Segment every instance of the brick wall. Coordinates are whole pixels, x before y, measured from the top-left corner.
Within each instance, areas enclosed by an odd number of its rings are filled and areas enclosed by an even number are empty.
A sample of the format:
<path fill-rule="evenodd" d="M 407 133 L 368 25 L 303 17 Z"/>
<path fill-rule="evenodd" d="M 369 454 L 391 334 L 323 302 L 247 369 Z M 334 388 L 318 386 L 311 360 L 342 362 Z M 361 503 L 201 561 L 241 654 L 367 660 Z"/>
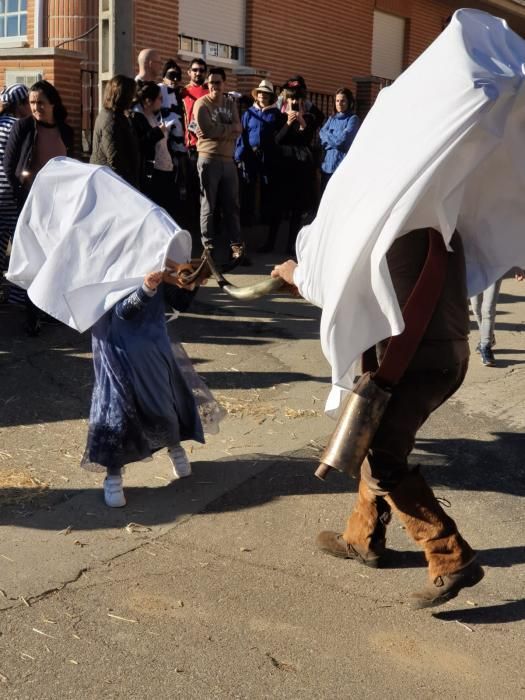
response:
<path fill-rule="evenodd" d="M 452 5 L 445 2 L 428 2 L 423 4 L 419 2 L 413 2 L 409 18 L 405 59 L 405 67 L 411 64 L 429 45 L 439 34 L 442 30 L 446 19 L 455 9 Z"/>
<path fill-rule="evenodd" d="M 56 53 L 49 52 L 45 55 L 31 58 L 24 55 L 8 57 L 6 51 L 0 59 L 0 86 L 5 85 L 5 71 L 18 68 L 38 70 L 42 72 L 44 79 L 55 85 L 69 113 L 68 122 L 75 131 L 76 147 L 77 152 L 80 152 L 81 127 L 80 120 L 81 89 L 80 78 L 80 69 L 81 55 L 58 50 Z"/>
<path fill-rule="evenodd" d="M 53 63 L 51 77 L 47 78 L 53 83 L 59 92 L 65 105 L 68 110 L 68 122 L 74 130 L 75 134 L 76 150 L 80 152 L 81 123 L 80 116 L 81 93 L 80 72 L 80 62 L 79 58 L 60 56 Z"/>
<path fill-rule="evenodd" d="M 136 57 L 143 48 L 157 48 L 161 53 L 163 60 L 170 58 L 177 60 L 178 46 L 178 28 L 179 6 L 178 0 L 134 0 L 134 66 L 137 71 Z"/>
<path fill-rule="evenodd" d="M 298 73 L 304 76 L 310 90 L 323 93 L 332 93 L 343 84 L 356 90 L 354 79 L 370 75 L 374 9 L 407 18 L 407 31 L 404 62 L 406 68 L 429 45 L 442 29 L 444 19 L 460 6 L 474 7 L 502 16 L 515 31 L 525 36 L 525 19 L 481 2 L 454 0 L 355 0 L 334 5 L 326 0 L 302 0 L 293 11 L 281 0 L 246 0 L 246 17 L 245 64 L 254 69 L 252 73 L 239 75 L 227 68 L 228 87 L 248 94 L 266 73 L 276 85 L 281 84 L 290 76 Z M 163 59 L 175 58 L 182 67 L 185 82 L 188 63 L 178 57 L 178 36 L 179 0 L 133 0 L 133 61 L 142 48 L 157 47 Z M 79 60 L 62 56 L 40 58 L 27 55 L 15 62 L 0 56 L 0 85 L 4 84 L 4 66 L 43 69 L 46 79 L 56 83 L 70 111 L 72 125 L 76 127 L 80 119 Z M 47 0 L 44 39 L 54 46 L 65 38 L 71 38 L 88 29 L 95 23 L 98 12 L 98 0 Z M 63 48 L 84 52 L 91 67 L 96 67 L 96 33 L 89 40 L 70 43 Z M 32 47 L 34 35 L 34 0 L 28 0 L 28 43 Z M 366 85 L 360 82 L 360 92 L 372 102 L 379 88 L 377 83 Z"/>
<path fill-rule="evenodd" d="M 51 79 L 47 77 L 53 73 L 52 65 L 53 63 L 52 59 L 47 58 L 42 60 L 37 58 L 10 58 L 0 57 L 0 89 L 6 85 L 5 75 L 7 70 L 10 70 L 20 68 L 27 70 L 43 71 L 44 79 Z"/>
<path fill-rule="evenodd" d="M 404 17 L 410 17 L 413 7 L 418 3 L 413 0 L 376 0 L 375 9 L 388 13 Z M 425 6 L 428 4 L 427 2 L 419 3 Z"/>
<path fill-rule="evenodd" d="M 27 37 L 29 46 L 34 46 L 34 0 L 28 0 L 27 7 Z"/>
<path fill-rule="evenodd" d="M 331 92 L 343 85 L 352 86 L 352 76 L 370 74 L 372 30 L 374 0 L 363 0 L 359 2 L 334 4 L 315 0 L 303 0 L 297 10 L 290 12 L 290 6 L 280 0 L 246 0 L 246 63 L 253 67 L 269 70 L 272 82 L 281 83 L 296 73 L 303 75 L 310 89 L 319 92 Z"/>
<path fill-rule="evenodd" d="M 61 44 L 66 50 L 77 51 L 85 55 L 85 59 L 82 63 L 82 67 L 91 70 L 98 70 L 98 29 L 80 39 L 75 38 L 84 34 L 98 23 L 99 0 L 48 0 L 44 23 L 44 45 L 52 47 Z"/>
<path fill-rule="evenodd" d="M 416 59 L 442 30 L 444 20 L 459 7 L 473 7 L 504 17 L 512 28 L 525 35 L 525 20 L 481 2 L 470 2 L 451 0 L 361 0 L 357 2 L 341 4 L 332 12 L 333 4 L 316 0 L 303 0 L 299 9 L 292 14 L 282 0 L 246 0 L 246 64 L 262 71 L 269 71 L 271 80 L 278 84 L 297 72 L 304 76 L 310 89 L 319 92 L 332 92 L 342 85 L 356 87 L 352 78 L 371 75 L 371 63 L 373 13 L 375 9 L 408 19 L 404 63 L 405 68 Z M 240 84 L 245 85 L 247 78 L 241 78 Z"/>

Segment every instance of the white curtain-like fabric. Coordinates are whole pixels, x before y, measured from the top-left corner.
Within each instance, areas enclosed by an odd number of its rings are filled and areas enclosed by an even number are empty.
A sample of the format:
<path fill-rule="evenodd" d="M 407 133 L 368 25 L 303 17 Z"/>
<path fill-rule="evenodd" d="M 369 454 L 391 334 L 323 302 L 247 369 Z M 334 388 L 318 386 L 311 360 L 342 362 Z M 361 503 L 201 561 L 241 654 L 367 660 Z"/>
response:
<path fill-rule="evenodd" d="M 363 351 L 382 339 L 402 332 L 404 325 L 384 256 L 395 239 L 414 229 L 432 226 L 441 232 L 447 245 L 456 227 L 461 233 L 465 248 L 469 295 L 477 294 L 515 265 L 525 263 L 525 41 L 510 30 L 505 21 L 477 10 L 458 10 L 447 28 L 393 84 L 382 91 L 362 126 L 350 150 L 326 188 L 315 221 L 301 230 L 297 245 L 298 263 L 294 279 L 303 297 L 322 308 L 321 333 L 322 349 L 332 368 L 333 389 L 326 404 L 327 413 L 336 415 L 343 395 L 352 387 L 357 360 Z"/>
<path fill-rule="evenodd" d="M 188 262 L 191 257 L 191 235 L 177 225 L 164 211 L 106 167 L 87 165 L 71 159 L 60 157 L 51 160 L 38 174 L 20 216 L 15 233 L 7 279 L 28 291 L 29 296 L 35 305 L 60 321 L 81 332 L 89 328 L 118 301 L 140 286 L 146 273 L 162 269 L 167 257 L 177 262 Z"/>

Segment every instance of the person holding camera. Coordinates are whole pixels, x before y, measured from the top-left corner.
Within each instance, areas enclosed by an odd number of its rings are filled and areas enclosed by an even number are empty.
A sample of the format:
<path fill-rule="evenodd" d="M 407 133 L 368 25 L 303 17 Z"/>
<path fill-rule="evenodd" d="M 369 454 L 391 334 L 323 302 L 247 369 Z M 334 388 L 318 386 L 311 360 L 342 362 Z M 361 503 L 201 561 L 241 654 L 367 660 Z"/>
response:
<path fill-rule="evenodd" d="M 177 212 L 178 221 L 185 227 L 190 225 L 186 218 L 188 166 L 188 157 L 185 143 L 184 120 L 184 110 L 181 93 L 182 89 L 180 83 L 182 72 L 175 60 L 169 59 L 164 65 L 162 73 L 163 79 L 159 86 L 161 90 L 162 102 L 158 120 L 166 125 L 168 129 L 167 141 L 168 149 L 172 158 L 173 166 L 174 200 L 173 209 Z"/>
<path fill-rule="evenodd" d="M 165 209 L 173 218 L 176 214 L 174 210 L 174 183 L 173 162 L 168 149 L 167 138 L 169 130 L 166 124 L 157 118 L 161 108 L 162 100 L 161 89 L 155 82 L 147 81 L 137 90 L 137 101 L 131 115 L 132 123 L 138 137 L 140 147 L 141 165 L 140 190 L 154 202 Z"/>
<path fill-rule="evenodd" d="M 295 76 L 286 82 L 281 97 L 281 111 L 286 115 L 286 121 L 276 136 L 276 142 L 279 148 L 282 183 L 281 191 L 283 199 L 282 210 L 289 209 L 290 215 L 288 240 L 286 252 L 293 255 L 295 251 L 295 242 L 302 223 L 304 214 L 315 207 L 315 164 L 312 149 L 312 144 L 317 130 L 324 119 L 322 112 L 307 99 L 306 84 L 302 76 Z"/>

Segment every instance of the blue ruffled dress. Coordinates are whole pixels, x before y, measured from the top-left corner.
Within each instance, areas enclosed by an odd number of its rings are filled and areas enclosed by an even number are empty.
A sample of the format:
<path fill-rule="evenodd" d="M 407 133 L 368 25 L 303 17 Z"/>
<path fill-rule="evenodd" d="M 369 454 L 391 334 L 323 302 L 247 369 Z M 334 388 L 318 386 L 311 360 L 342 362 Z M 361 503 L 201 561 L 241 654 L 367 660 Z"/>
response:
<path fill-rule="evenodd" d="M 194 294 L 162 283 L 154 296 L 149 296 L 140 288 L 118 303 L 92 327 L 92 339 L 95 380 L 92 397 L 87 444 L 81 466 L 92 471 L 118 470 L 128 463 L 149 458 L 157 450 L 175 445 L 184 440 L 204 441 L 203 428 L 193 393 L 175 359 L 165 323 L 165 304 L 182 311 L 188 307 Z"/>

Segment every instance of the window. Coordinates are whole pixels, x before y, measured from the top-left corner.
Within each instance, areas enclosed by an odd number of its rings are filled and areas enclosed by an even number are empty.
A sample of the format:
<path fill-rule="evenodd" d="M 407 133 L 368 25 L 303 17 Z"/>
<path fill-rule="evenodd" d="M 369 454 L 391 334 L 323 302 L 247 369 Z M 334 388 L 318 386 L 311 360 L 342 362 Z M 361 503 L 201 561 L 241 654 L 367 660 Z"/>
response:
<path fill-rule="evenodd" d="M 192 41 L 191 37 L 181 36 L 179 38 L 179 47 L 181 51 L 190 52 L 192 52 Z"/>
<path fill-rule="evenodd" d="M 237 46 L 200 39 L 183 35 L 179 35 L 179 50 L 185 53 L 190 53 L 194 56 L 198 56 L 225 59 L 239 62 L 241 58 L 241 49 Z"/>
<path fill-rule="evenodd" d="M 243 47 L 245 42 L 246 10 L 247 0 L 196 0 L 178 0 L 178 4 L 179 30 L 182 35 L 192 37 L 197 37 L 203 40 L 230 46 Z M 222 51 L 218 48 L 219 57 Z"/>
<path fill-rule="evenodd" d="M 43 79 L 43 69 L 6 69 L 5 74 L 5 82 L 7 86 L 15 83 L 20 83 L 25 84 L 28 88 L 36 82 Z"/>
<path fill-rule="evenodd" d="M 0 0 L 0 39 L 21 37 L 27 35 L 27 0 Z"/>

